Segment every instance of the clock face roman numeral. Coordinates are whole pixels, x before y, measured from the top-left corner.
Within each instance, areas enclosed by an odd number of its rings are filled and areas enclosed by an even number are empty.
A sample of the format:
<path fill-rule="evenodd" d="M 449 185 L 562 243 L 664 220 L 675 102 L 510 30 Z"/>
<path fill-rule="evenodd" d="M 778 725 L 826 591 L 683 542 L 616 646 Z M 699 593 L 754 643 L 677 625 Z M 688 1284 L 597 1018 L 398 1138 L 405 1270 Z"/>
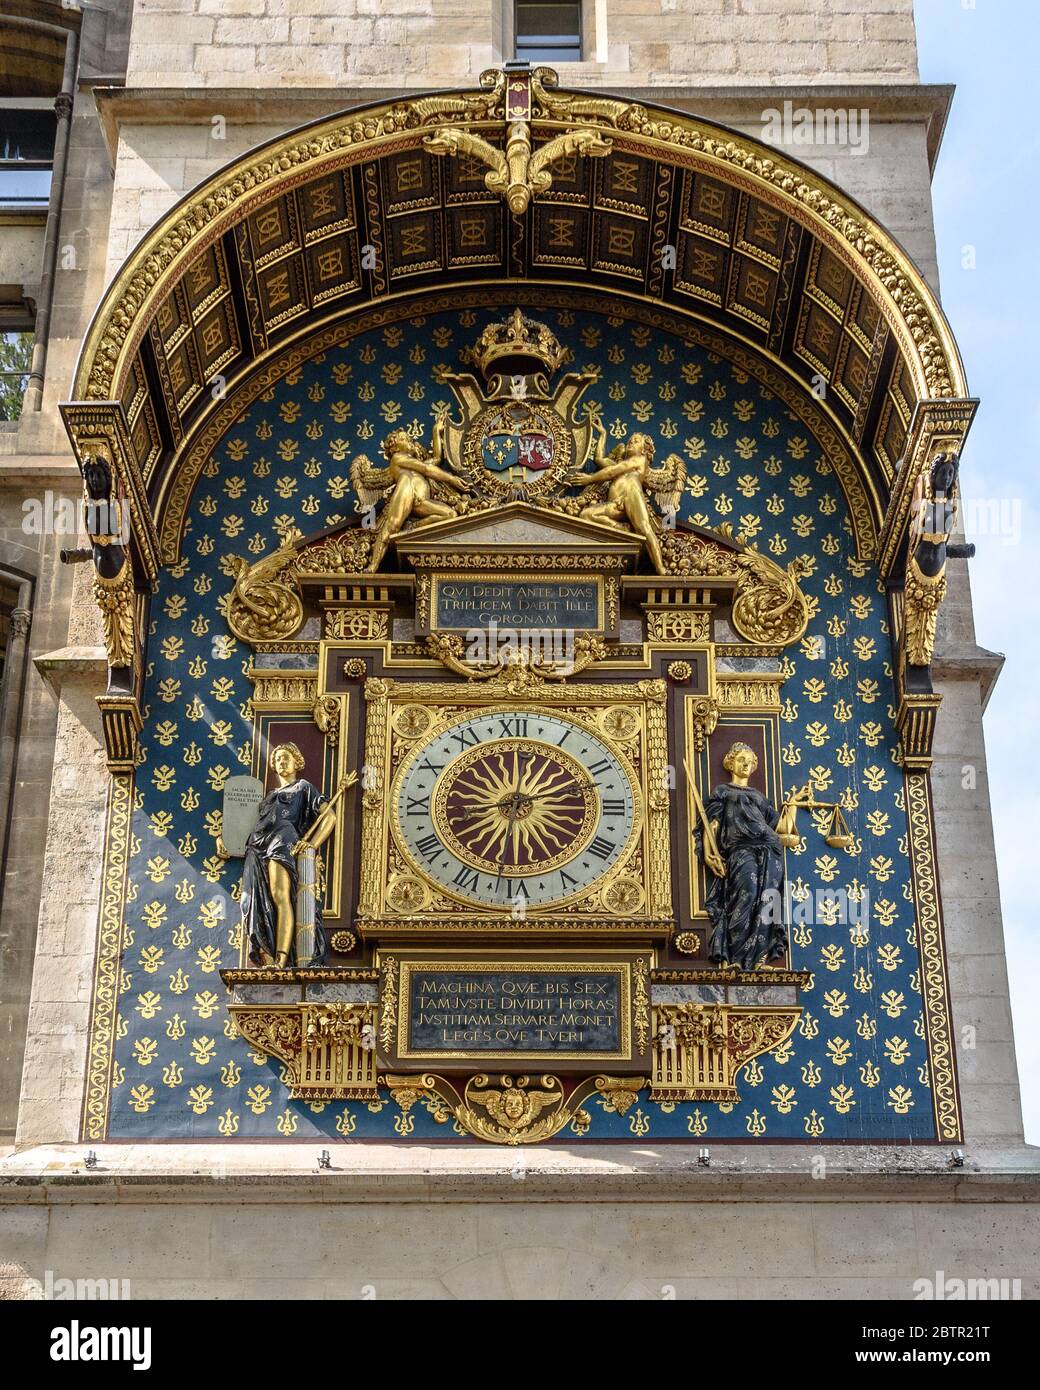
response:
<path fill-rule="evenodd" d="M 503 878 L 500 883 L 496 885 L 496 892 L 502 899 L 518 899 L 522 898 L 528 902 L 530 898 L 530 894 L 523 880 L 521 879 Z"/>
<path fill-rule="evenodd" d="M 517 916 L 517 905 L 543 912 L 592 890 L 623 859 L 640 823 L 637 782 L 626 764 L 591 722 L 536 708 L 485 710 L 456 718 L 412 753 L 406 753 L 395 782 L 396 835 L 415 872 L 460 904 Z"/>
<path fill-rule="evenodd" d="M 444 850 L 437 835 L 432 833 L 414 841 L 415 848 L 428 863 L 435 859 Z"/>
<path fill-rule="evenodd" d="M 526 716 L 498 717 L 499 732 L 502 737 L 526 737 L 528 732 L 528 720 Z"/>

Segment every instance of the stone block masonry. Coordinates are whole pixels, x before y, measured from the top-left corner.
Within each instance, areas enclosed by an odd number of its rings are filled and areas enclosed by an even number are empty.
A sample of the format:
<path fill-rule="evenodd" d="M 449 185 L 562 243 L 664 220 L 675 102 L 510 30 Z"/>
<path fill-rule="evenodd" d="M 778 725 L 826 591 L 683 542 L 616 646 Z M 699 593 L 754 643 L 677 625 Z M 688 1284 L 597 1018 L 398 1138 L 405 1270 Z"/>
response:
<path fill-rule="evenodd" d="M 139 0 L 135 7 L 127 85 L 185 87 L 387 86 L 452 85 L 473 80 L 483 68 L 512 56 L 501 49 L 509 0 L 221 0 Z M 914 82 L 917 72 L 912 0 L 608 0 L 605 9 L 588 5 L 584 61 L 560 66 L 568 82 L 616 87 L 652 85 L 741 84 L 749 82 Z"/>

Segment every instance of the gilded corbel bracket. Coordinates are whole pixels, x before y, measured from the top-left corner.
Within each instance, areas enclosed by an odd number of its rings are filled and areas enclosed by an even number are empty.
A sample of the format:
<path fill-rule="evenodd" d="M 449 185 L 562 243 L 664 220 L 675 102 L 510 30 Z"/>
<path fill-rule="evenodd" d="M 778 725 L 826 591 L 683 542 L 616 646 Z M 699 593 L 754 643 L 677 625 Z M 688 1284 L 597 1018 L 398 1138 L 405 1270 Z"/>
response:
<path fill-rule="evenodd" d="M 400 1108 L 409 1133 L 409 1111 L 422 1100 L 436 1122 L 442 1124 L 453 1118 L 456 1128 L 486 1142 L 515 1146 L 544 1142 L 570 1126 L 576 1135 L 587 1133 L 592 1119 L 584 1103 L 599 1094 L 605 1109 L 623 1116 L 635 1101 L 647 1079 L 636 1077 L 614 1077 L 602 1074 L 586 1079 L 568 1094 L 555 1075 L 491 1075 L 479 1073 L 467 1078 L 461 1093 L 449 1079 L 431 1073 L 386 1075 L 381 1079 Z"/>
<path fill-rule="evenodd" d="M 689 698 L 688 709 L 695 750 L 699 752 L 703 750 L 707 739 L 714 731 L 718 723 L 720 711 L 718 701 L 710 696 L 702 696 Z"/>
<path fill-rule="evenodd" d="M 351 1003 L 336 1001 L 278 1005 L 230 1004 L 229 1010 L 241 1035 L 256 1050 L 283 1063 L 284 1077 L 291 1098 L 313 1101 L 350 1100 L 375 1100 L 378 1096 L 375 1044 L 377 1006 L 373 1003 Z"/>
<path fill-rule="evenodd" d="M 959 456 L 978 406 L 976 398 L 923 400 L 918 403 L 912 417 L 903 456 L 896 473 L 878 545 L 878 567 L 882 578 L 887 579 L 897 574 L 908 536 L 914 495 L 920 479 L 939 452 L 950 452 Z"/>
<path fill-rule="evenodd" d="M 330 745 L 334 747 L 338 744 L 341 734 L 344 709 L 342 699 L 334 695 L 325 694 L 318 697 L 312 711 L 314 720 L 318 728 L 326 737 Z"/>
<path fill-rule="evenodd" d="M 142 469 L 133 444 L 122 405 L 116 401 L 63 403 L 59 408 L 75 455 L 82 472 L 85 458 L 101 458 L 111 468 L 129 510 L 131 547 L 137 562 L 138 572 L 142 580 L 152 584 L 157 577 L 160 565 L 159 540 L 149 504 Z"/>
<path fill-rule="evenodd" d="M 481 82 L 502 80 L 504 99 L 505 149 L 500 149 L 481 136 L 457 126 L 442 126 L 424 138 L 423 145 L 431 155 L 442 157 L 469 157 L 487 166 L 484 182 L 488 191 L 503 198 L 512 213 L 518 216 L 526 211 L 532 200 L 548 192 L 552 185 L 552 166 L 569 156 L 602 157 L 610 152 L 613 143 L 599 131 L 589 127 L 567 130 L 534 150 L 530 122 L 532 111 L 532 74 L 520 71 L 498 74 L 490 71 L 482 76 Z"/>
<path fill-rule="evenodd" d="M 129 773 L 135 769 L 137 758 L 137 740 L 144 723 L 136 695 L 114 693 L 97 697 L 97 703 L 101 716 L 106 749 L 106 764 L 110 774 Z"/>
<path fill-rule="evenodd" d="M 688 1002 L 654 1007 L 654 1067 L 650 1093 L 651 1101 L 709 1101 L 733 1103 L 740 1099 L 735 1080 L 741 1068 L 761 1054 L 777 1049 L 791 1036 L 804 1010 L 799 1006 L 770 1006 L 752 1007 Z"/>
<path fill-rule="evenodd" d="M 911 693 L 901 687 L 896 717 L 896 727 L 900 738 L 904 767 L 911 769 L 925 769 L 933 762 L 932 749 L 937 713 L 942 701 L 942 696 L 934 692 Z"/>

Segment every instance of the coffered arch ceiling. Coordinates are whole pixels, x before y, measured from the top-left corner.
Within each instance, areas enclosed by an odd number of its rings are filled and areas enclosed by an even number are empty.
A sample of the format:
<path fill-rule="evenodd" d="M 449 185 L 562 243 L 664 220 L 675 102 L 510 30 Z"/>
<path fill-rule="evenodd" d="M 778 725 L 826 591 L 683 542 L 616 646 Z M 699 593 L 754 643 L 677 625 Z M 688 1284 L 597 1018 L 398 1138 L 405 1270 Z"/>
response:
<path fill-rule="evenodd" d="M 539 297 L 600 296 L 604 304 L 661 317 L 667 327 L 713 336 L 717 347 L 766 363 L 794 384 L 850 461 L 842 479 L 855 517 L 860 551 L 894 550 L 893 498 L 908 491 L 898 463 L 913 447 L 924 403 L 939 402 L 953 433 L 962 436 L 972 415 L 959 354 L 939 304 L 904 251 L 856 202 L 806 167 L 737 132 L 669 110 L 558 89 L 546 70 L 537 70 L 530 130 L 535 151 L 560 133 L 593 127 L 611 144 L 605 158 L 571 154 L 551 167 L 552 184 L 519 213 L 486 184 L 487 165 L 469 156 L 438 158 L 423 143 L 447 124 L 504 149 L 508 125 L 490 73 L 483 92 L 442 93 L 356 109 L 293 131 L 228 165 L 180 202 L 147 234 L 110 285 L 85 340 L 66 417 L 78 455 L 104 417 L 133 497 L 139 557 L 146 572 L 178 555 L 179 529 L 162 523 L 170 498 L 194 485 L 187 459 L 225 402 L 259 373 L 302 355 L 337 323 L 390 321 L 424 298 L 452 293 L 470 303 L 519 301 L 536 313 Z"/>

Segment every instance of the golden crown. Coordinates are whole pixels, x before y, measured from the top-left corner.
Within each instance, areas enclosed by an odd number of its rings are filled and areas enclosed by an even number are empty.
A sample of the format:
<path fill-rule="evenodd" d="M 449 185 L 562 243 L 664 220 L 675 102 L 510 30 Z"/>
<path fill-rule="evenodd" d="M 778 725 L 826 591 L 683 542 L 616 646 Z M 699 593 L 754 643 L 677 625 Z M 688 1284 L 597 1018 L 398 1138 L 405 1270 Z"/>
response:
<path fill-rule="evenodd" d="M 530 372 L 532 362 L 537 362 L 549 373 L 554 372 L 564 360 L 565 352 L 557 338 L 547 326 L 527 317 L 517 308 L 505 321 L 489 324 L 481 335 L 473 350 L 473 359 L 483 374 L 488 376 L 492 367 L 497 374 L 526 374 Z"/>

